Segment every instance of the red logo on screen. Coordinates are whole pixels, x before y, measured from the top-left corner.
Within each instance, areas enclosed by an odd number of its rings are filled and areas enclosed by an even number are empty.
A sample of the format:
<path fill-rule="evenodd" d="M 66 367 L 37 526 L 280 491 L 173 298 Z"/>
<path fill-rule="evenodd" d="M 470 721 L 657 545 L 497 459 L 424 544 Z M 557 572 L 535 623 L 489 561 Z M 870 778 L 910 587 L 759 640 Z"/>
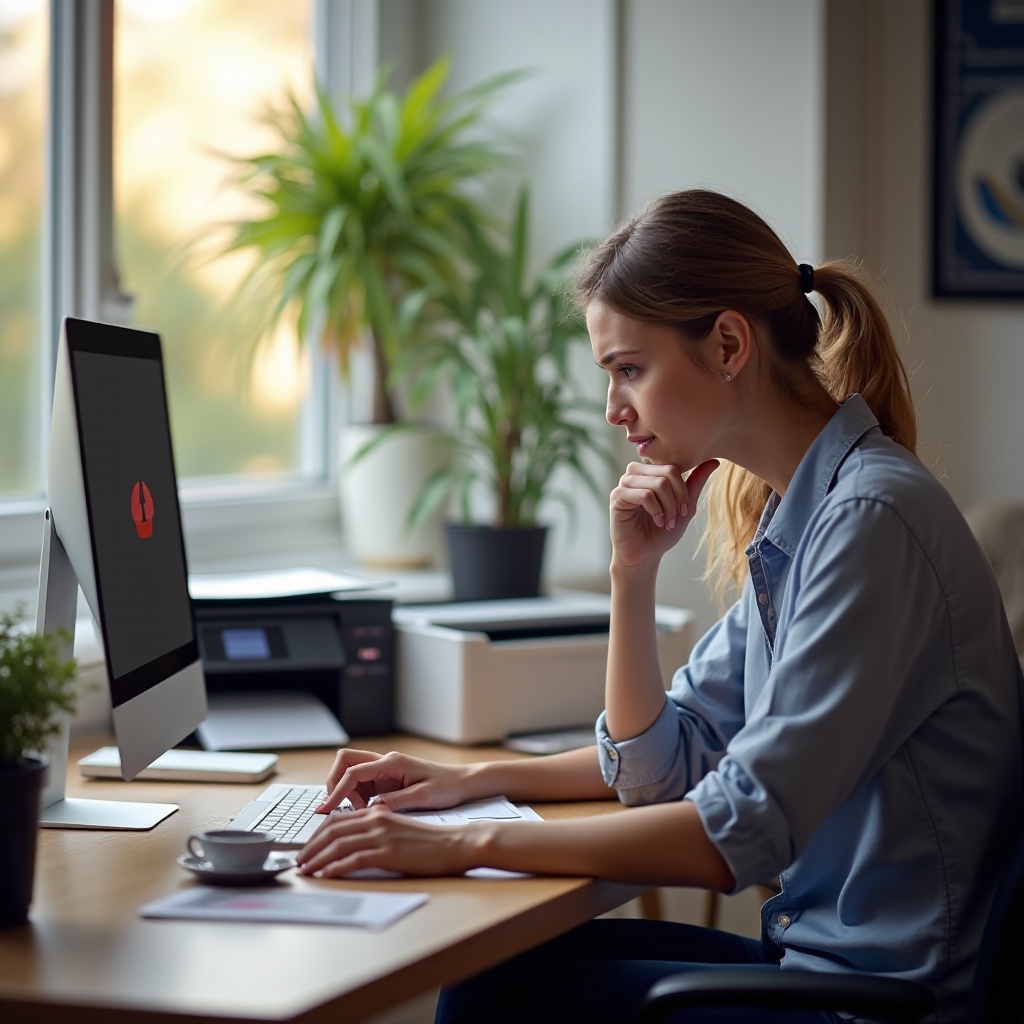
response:
<path fill-rule="evenodd" d="M 151 493 L 145 482 L 139 480 L 134 486 L 131 496 L 131 513 L 139 538 L 146 539 L 152 536 L 153 530 L 154 505 Z"/>

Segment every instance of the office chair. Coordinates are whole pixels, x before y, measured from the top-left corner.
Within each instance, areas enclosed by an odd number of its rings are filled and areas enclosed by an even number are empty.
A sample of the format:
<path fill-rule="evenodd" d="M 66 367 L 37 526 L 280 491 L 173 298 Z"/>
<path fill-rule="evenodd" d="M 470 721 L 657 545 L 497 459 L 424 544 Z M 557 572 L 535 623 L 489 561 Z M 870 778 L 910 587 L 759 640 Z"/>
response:
<path fill-rule="evenodd" d="M 650 988 L 642 1007 L 641 1024 L 667 1024 L 688 1008 L 713 1007 L 813 1010 L 850 1013 L 888 1024 L 917 1024 L 931 1019 L 936 1009 L 936 998 L 926 986 L 913 981 L 869 975 L 797 971 L 766 972 L 738 967 L 734 969 L 689 971 L 663 979 Z M 1019 829 L 1014 849 L 1003 874 L 984 932 L 971 993 L 967 1019 L 973 1022 L 1024 1022 L 1024 828 Z"/>
<path fill-rule="evenodd" d="M 1011 501 L 985 501 L 974 505 L 965 511 L 965 518 L 993 569 L 1001 594 L 1018 655 L 1024 664 L 1024 503 Z"/>

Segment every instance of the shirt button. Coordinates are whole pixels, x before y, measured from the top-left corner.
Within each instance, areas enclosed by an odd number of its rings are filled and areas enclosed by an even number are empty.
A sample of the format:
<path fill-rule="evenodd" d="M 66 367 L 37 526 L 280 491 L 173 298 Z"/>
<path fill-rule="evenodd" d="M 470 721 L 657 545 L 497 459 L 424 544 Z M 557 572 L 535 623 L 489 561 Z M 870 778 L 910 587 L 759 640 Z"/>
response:
<path fill-rule="evenodd" d="M 767 594 L 762 592 L 758 596 L 758 601 L 762 606 L 766 604 L 768 599 Z"/>
<path fill-rule="evenodd" d="M 617 751 L 613 748 L 608 750 L 609 759 L 613 761 L 617 760 Z"/>
<path fill-rule="evenodd" d="M 783 928 L 787 928 L 791 923 L 791 917 L 786 914 L 781 914 L 778 918 L 778 922 L 779 926 Z"/>

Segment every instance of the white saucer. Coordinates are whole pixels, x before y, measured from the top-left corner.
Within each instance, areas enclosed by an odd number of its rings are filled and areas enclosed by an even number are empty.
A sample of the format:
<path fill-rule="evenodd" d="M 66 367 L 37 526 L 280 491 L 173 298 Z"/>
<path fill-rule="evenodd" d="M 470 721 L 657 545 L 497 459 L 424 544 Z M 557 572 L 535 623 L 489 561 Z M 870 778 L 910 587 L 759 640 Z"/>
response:
<path fill-rule="evenodd" d="M 216 871 L 209 862 L 190 854 L 183 854 L 177 858 L 178 864 L 192 873 L 205 883 L 219 885 L 252 885 L 265 884 L 273 880 L 281 873 L 296 866 L 293 857 L 286 854 L 272 854 L 270 859 L 258 871 L 234 872 L 224 872 Z"/>

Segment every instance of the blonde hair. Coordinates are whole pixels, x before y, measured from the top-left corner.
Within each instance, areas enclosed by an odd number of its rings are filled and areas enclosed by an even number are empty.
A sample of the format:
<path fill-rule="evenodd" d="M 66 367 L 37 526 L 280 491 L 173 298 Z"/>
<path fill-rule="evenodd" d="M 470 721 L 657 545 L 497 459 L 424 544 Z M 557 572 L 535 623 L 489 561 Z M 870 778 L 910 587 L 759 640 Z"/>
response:
<path fill-rule="evenodd" d="M 758 215 L 737 200 L 713 191 L 693 188 L 660 197 L 594 249 L 584 262 L 576 281 L 576 295 L 582 307 L 598 299 L 633 319 L 675 327 L 685 340 L 699 340 L 709 335 L 720 312 L 732 309 L 766 326 L 770 373 L 774 384 L 796 401 L 807 392 L 807 380 L 816 379 L 836 402 L 858 392 L 877 418 L 883 432 L 911 451 L 916 449 L 916 417 L 906 373 L 886 317 L 859 268 L 842 262 L 827 262 L 813 270 L 813 288 L 821 298 L 821 314 L 803 291 L 800 269 L 776 233 Z M 708 492 L 707 571 L 722 601 L 732 585 L 741 590 L 748 569 L 745 554 L 771 491 L 766 483 L 735 464 L 725 463 L 712 477 Z"/>

